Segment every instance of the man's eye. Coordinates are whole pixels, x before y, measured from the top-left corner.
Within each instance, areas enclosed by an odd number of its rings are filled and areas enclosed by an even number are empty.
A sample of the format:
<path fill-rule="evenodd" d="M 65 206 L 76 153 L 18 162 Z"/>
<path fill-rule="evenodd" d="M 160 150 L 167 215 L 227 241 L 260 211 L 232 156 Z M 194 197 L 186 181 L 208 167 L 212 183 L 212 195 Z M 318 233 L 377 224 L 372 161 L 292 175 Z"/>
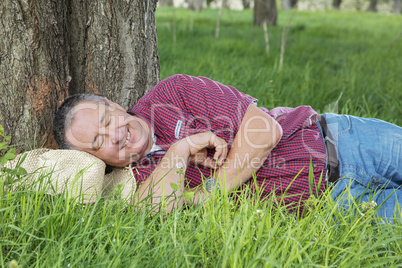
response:
<path fill-rule="evenodd" d="M 99 137 L 98 150 L 103 147 L 105 139 L 104 136 L 101 136 Z"/>
<path fill-rule="evenodd" d="M 106 127 L 108 127 L 110 125 L 112 120 L 111 117 L 109 117 L 107 122 L 105 126 Z"/>

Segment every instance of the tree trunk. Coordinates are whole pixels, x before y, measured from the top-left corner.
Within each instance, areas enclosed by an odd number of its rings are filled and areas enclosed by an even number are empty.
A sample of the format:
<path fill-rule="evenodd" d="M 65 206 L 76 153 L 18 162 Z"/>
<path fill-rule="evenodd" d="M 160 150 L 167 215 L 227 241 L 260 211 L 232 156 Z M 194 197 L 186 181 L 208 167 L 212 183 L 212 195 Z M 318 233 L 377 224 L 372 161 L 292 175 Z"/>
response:
<path fill-rule="evenodd" d="M 70 93 L 87 92 L 105 96 L 118 103 L 125 108 L 131 108 L 135 102 L 157 83 L 159 78 L 159 67 L 155 18 L 156 0 L 121 1 L 113 2 L 107 0 L 93 1 L 71 0 L 71 12 L 69 18 L 70 23 L 69 38 L 72 54 L 70 65 L 72 80 L 70 86 Z"/>
<path fill-rule="evenodd" d="M 277 23 L 277 11 L 276 4 L 275 0 L 255 0 L 254 7 L 254 25 L 258 26 L 262 25 L 265 20 L 269 25 L 275 26 Z"/>
<path fill-rule="evenodd" d="M 172 0 L 159 0 L 158 3 L 160 6 L 172 6 L 174 5 L 174 1 Z"/>
<path fill-rule="evenodd" d="M 287 10 L 291 9 L 291 1 L 289 0 L 282 0 L 281 3 L 281 7 L 283 10 Z"/>
<path fill-rule="evenodd" d="M 4 127 L 6 134 L 12 136 L 11 144 L 17 144 L 19 148 L 27 148 L 40 145 L 43 141 L 47 147 L 56 147 L 52 137 L 51 127 L 53 120 L 53 115 L 59 104 L 68 94 L 67 92 L 69 76 L 68 71 L 68 61 L 69 51 L 64 49 L 67 45 L 64 30 L 67 26 L 66 15 L 66 1 L 57 2 L 44 0 L 26 1 L 3 0 L 0 4 L 0 84 L 1 97 L 0 102 L 0 122 Z"/>
<path fill-rule="evenodd" d="M 370 4 L 368 8 L 368 11 L 375 12 L 377 12 L 377 0 L 370 0 Z"/>
<path fill-rule="evenodd" d="M 106 96 L 129 109 L 142 95 L 159 81 L 159 68 L 156 31 L 154 12 L 156 7 L 156 0 L 141 1 L 143 0 L 114 2 L 107 0 L 90 1 L 80 0 L 61 0 L 57 1 L 35 0 L 20 1 L 4 0 L 0 4 L 0 91 L 2 97 L 0 101 L 0 122 L 4 127 L 7 135 L 12 135 L 12 144 L 20 144 L 19 148 L 27 148 L 31 146 L 39 146 L 43 139 L 45 147 L 56 148 L 54 140 L 51 134 L 54 113 L 61 102 L 70 94 L 89 92 Z"/>
<path fill-rule="evenodd" d="M 188 7 L 190 10 L 199 11 L 203 9 L 204 7 L 204 0 L 186 0 L 187 4 L 188 2 Z"/>
<path fill-rule="evenodd" d="M 400 14 L 401 10 L 401 0 L 394 0 L 394 13 L 396 14 Z"/>
<path fill-rule="evenodd" d="M 356 10 L 360 11 L 361 9 L 361 4 L 362 6 L 361 0 L 356 0 L 355 6 L 356 8 Z"/>
<path fill-rule="evenodd" d="M 244 9 L 249 9 L 250 7 L 250 0 L 242 0 L 242 4 Z"/>
<path fill-rule="evenodd" d="M 333 0 L 333 8 L 337 10 L 341 9 L 340 8 L 340 7 L 342 0 Z"/>
<path fill-rule="evenodd" d="M 222 1 L 221 5 L 223 9 L 229 9 L 231 8 L 231 4 L 230 2 L 232 1 L 228 0 L 222 0 Z"/>
<path fill-rule="evenodd" d="M 296 8 L 297 6 L 297 2 L 299 1 L 295 0 L 282 0 L 281 3 L 281 7 L 283 10 L 287 10 Z"/>

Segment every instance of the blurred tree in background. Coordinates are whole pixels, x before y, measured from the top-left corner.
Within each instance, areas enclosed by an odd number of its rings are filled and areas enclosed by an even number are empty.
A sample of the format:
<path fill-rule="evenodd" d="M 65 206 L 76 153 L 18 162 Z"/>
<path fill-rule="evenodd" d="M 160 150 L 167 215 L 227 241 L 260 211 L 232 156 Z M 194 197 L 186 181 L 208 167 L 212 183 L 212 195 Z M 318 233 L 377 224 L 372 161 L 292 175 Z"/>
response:
<path fill-rule="evenodd" d="M 281 8 L 284 10 L 288 10 L 292 8 L 296 8 L 297 4 L 297 0 L 282 0 L 281 3 Z"/>
<path fill-rule="evenodd" d="M 242 0 L 242 4 L 244 9 L 249 9 L 250 7 L 250 0 Z"/>
<path fill-rule="evenodd" d="M 401 0 L 394 0 L 394 13 L 399 14 L 401 13 Z"/>
<path fill-rule="evenodd" d="M 377 0 L 370 0 L 370 4 L 368 8 L 368 11 L 377 12 Z"/>
<path fill-rule="evenodd" d="M 163 6 L 172 6 L 174 5 L 174 1 L 172 0 L 159 0 L 158 3 L 158 5 Z"/>
<path fill-rule="evenodd" d="M 276 1 L 274 0 L 255 0 L 254 3 L 254 25 L 258 26 L 263 24 L 265 20 L 269 25 L 275 26 L 277 23 L 277 14 Z"/>
<path fill-rule="evenodd" d="M 333 0 L 333 7 L 334 9 L 338 9 L 339 11 L 340 7 L 342 0 Z"/>
<path fill-rule="evenodd" d="M 280 3 L 281 9 L 286 10 L 293 8 L 296 8 L 302 10 L 321 10 L 336 9 L 352 11 L 355 10 L 365 10 L 377 12 L 395 13 L 400 15 L 401 4 L 401 0 L 281 0 L 277 3 Z M 194 10 L 200 10 L 205 7 L 220 8 L 223 0 L 159 0 L 159 5 L 163 6 L 164 5 L 188 8 Z M 242 9 L 254 8 L 256 6 L 260 6 L 260 0 L 228 0 L 224 3 L 223 8 Z M 268 5 L 273 6 L 272 1 Z M 269 2 L 266 0 L 261 0 L 262 1 Z"/>
<path fill-rule="evenodd" d="M 206 1 L 202 0 L 186 0 L 186 1 L 188 4 L 188 8 L 195 11 L 199 11 L 203 9 L 204 7 L 204 2 Z"/>

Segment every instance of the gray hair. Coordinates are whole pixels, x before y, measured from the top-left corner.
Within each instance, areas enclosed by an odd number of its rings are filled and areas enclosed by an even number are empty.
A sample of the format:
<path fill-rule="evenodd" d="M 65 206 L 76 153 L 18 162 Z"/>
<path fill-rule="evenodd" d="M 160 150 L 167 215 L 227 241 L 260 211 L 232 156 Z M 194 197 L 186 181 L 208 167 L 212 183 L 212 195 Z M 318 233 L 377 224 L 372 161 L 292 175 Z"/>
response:
<path fill-rule="evenodd" d="M 63 103 L 59 108 L 55 115 L 53 129 L 54 136 L 58 145 L 60 149 L 75 149 L 66 139 L 66 133 L 70 126 L 72 122 L 74 116 L 73 109 L 79 104 L 85 101 L 88 101 L 108 105 L 103 97 L 97 95 L 89 94 L 75 94 L 66 99 Z"/>

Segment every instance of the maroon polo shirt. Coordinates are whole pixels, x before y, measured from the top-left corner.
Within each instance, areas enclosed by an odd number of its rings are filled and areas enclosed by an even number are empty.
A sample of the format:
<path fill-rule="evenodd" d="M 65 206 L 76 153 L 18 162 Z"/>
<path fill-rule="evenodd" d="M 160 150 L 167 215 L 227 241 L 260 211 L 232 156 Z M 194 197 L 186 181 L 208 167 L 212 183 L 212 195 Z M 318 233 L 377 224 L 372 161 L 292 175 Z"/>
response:
<path fill-rule="evenodd" d="M 160 148 L 160 150 L 149 154 L 134 165 L 134 174 L 138 184 L 145 180 L 151 173 L 164 156 L 164 152 L 176 141 L 190 135 L 207 131 L 211 131 L 226 141 L 230 150 L 245 113 L 251 103 L 257 103 L 256 99 L 239 91 L 233 87 L 216 82 L 204 77 L 193 77 L 186 75 L 176 75 L 163 80 L 139 100 L 130 112 L 146 120 L 150 125 L 156 137 L 156 143 Z M 252 193 L 256 192 L 256 187 L 260 188 L 261 199 L 268 198 L 273 192 L 278 200 L 283 199 L 284 203 L 294 205 L 310 197 L 310 192 L 321 194 L 324 189 L 326 168 L 326 151 L 322 136 L 315 122 L 317 114 L 310 106 L 301 106 L 296 108 L 277 107 L 269 111 L 265 108 L 259 108 L 273 117 L 283 127 L 283 136 L 256 174 L 256 180 L 251 179 L 241 187 L 250 187 Z M 185 175 L 186 181 L 191 188 L 197 186 L 214 173 L 211 169 L 189 163 Z M 235 158 L 237 167 L 245 167 L 246 163 Z M 309 181 L 310 163 L 312 168 L 311 172 L 314 177 Z M 321 174 L 322 178 L 321 187 L 317 190 Z M 209 150 L 209 155 L 213 157 L 213 150 Z"/>

